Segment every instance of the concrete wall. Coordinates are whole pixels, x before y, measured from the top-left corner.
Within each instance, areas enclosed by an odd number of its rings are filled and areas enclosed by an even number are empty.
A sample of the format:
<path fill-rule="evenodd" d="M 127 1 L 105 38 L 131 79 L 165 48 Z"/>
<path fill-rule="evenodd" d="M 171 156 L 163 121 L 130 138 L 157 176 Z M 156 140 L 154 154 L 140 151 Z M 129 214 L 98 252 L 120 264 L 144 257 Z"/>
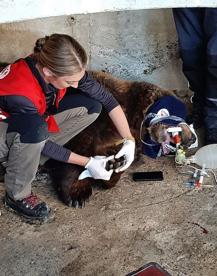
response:
<path fill-rule="evenodd" d="M 150 10 L 128 11 L 99 13 L 68 16 L 52 17 L 15 23 L 0 24 L 0 60 L 11 62 L 30 53 L 34 46 L 34 43 L 37 38 L 54 32 L 70 34 L 79 40 L 88 52 L 90 60 L 90 69 L 105 70 L 115 75 L 126 79 L 145 80 L 152 82 L 167 88 L 182 88 L 186 87 L 186 83 L 180 69 L 180 60 L 178 59 L 177 38 L 173 20 L 171 10 L 167 9 L 161 9 L 159 10 Z"/>
<path fill-rule="evenodd" d="M 55 0 L 11 0 L 0 0 L 0 8 L 1 12 L 0 23 L 20 21 L 23 20 L 37 18 L 41 18 L 51 16 L 55 16 L 75 14 L 91 13 L 112 11 L 131 10 L 149 9 L 156 8 L 186 7 L 216 7 L 217 5 L 216 0 L 150 0 L 105 0 L 107 1 L 99 0 Z"/>

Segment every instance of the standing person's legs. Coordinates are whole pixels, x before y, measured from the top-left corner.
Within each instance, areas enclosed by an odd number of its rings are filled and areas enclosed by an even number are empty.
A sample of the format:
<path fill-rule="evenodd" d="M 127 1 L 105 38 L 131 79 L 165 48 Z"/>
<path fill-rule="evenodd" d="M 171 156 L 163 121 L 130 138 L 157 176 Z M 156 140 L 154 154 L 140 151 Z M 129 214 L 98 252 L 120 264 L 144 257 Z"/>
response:
<path fill-rule="evenodd" d="M 60 103 L 59 107 L 56 114 L 54 116 L 60 130 L 58 133 L 50 133 L 49 140 L 58 144 L 63 145 L 87 127 L 96 120 L 100 113 L 102 108 L 101 104 L 97 101 L 88 97 L 81 93 L 76 93 L 71 95 L 68 93 L 63 99 Z M 40 164 L 42 164 L 49 159 L 42 155 L 41 157 Z"/>
<path fill-rule="evenodd" d="M 194 93 L 193 102 L 193 119 L 195 122 L 195 126 L 197 126 L 197 121 L 201 121 L 203 118 L 203 108 L 205 100 L 206 76 L 206 43 L 204 35 L 203 23 L 205 8 L 178 8 L 173 10 L 174 18 L 177 31 L 180 50 L 180 54 L 183 62 L 183 72 L 185 75 L 189 82 L 190 88 Z"/>
<path fill-rule="evenodd" d="M 206 96 L 205 115 L 206 143 L 217 143 L 217 8 L 206 8 L 205 11 L 204 24 L 204 28 L 206 36 L 207 42 L 207 57 L 206 86 Z"/>

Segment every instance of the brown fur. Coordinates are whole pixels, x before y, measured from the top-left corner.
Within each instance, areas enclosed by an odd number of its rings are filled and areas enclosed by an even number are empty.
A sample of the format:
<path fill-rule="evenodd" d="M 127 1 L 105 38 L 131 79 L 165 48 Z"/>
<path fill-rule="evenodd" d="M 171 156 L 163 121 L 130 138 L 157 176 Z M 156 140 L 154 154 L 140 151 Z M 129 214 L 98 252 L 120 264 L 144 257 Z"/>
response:
<path fill-rule="evenodd" d="M 92 76 L 111 92 L 121 105 L 125 113 L 129 123 L 131 131 L 136 140 L 138 150 L 140 142 L 139 139 L 140 125 L 144 117 L 144 113 L 150 105 L 163 96 L 168 95 L 173 95 L 171 91 L 164 90 L 155 85 L 145 82 L 135 82 L 117 79 L 106 73 L 100 72 L 91 72 Z M 48 171 L 60 197 L 67 205 L 75 207 L 82 207 L 92 193 L 92 185 L 98 184 L 104 188 L 111 188 L 117 183 L 120 178 L 121 174 L 114 173 L 109 181 L 96 180 L 89 178 L 79 181 L 78 177 L 83 168 L 75 165 L 67 164 L 52 160 L 51 160 L 44 166 Z M 79 134 L 68 143 L 67 147 L 79 154 L 87 156 L 104 155 L 108 156 L 112 154 L 116 154 L 121 145 L 118 148 L 114 143 L 121 139 L 113 125 L 111 120 L 106 112 L 104 110 L 95 122 L 90 126 Z"/>

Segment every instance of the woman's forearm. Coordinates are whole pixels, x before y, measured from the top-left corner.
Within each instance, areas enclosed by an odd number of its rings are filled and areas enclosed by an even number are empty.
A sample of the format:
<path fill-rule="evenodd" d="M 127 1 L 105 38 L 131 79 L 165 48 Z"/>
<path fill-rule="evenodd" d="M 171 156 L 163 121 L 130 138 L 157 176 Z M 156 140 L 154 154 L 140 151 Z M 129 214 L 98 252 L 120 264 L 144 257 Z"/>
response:
<path fill-rule="evenodd" d="M 74 164 L 82 166 L 84 166 L 89 162 L 90 158 L 85 156 L 80 155 L 73 152 L 72 151 L 69 157 L 68 162 L 69 163 Z"/>
<path fill-rule="evenodd" d="M 127 121 L 127 119 L 120 105 L 114 108 L 114 109 L 110 111 L 109 115 L 115 126 L 117 130 L 122 138 L 129 138 L 133 137 L 130 130 L 129 125 Z"/>

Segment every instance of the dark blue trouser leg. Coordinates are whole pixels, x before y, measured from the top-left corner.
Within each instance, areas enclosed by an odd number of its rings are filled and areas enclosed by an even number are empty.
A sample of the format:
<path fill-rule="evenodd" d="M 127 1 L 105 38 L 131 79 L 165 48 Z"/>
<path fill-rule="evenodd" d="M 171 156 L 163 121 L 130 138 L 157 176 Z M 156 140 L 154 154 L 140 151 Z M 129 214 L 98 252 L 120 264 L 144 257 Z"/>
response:
<path fill-rule="evenodd" d="M 181 57 L 183 62 L 183 72 L 188 80 L 191 90 L 195 92 L 195 98 L 197 102 L 203 103 L 205 98 L 206 73 L 206 45 L 204 40 L 203 21 L 204 13 L 204 9 L 198 8 L 178 8 L 173 10 L 174 18 L 176 26 L 178 37 L 180 52 Z"/>
<path fill-rule="evenodd" d="M 208 143 L 217 143 L 217 8 L 206 8 L 204 18 L 204 30 L 206 38 L 207 43 L 206 54 L 207 60 L 206 83 L 206 98 L 205 113 L 205 117 L 206 135 Z"/>
<path fill-rule="evenodd" d="M 179 40 L 180 52 L 183 63 L 183 71 L 189 82 L 191 88 L 195 93 L 194 100 L 199 103 L 204 110 L 200 110 L 199 112 L 205 111 L 205 115 L 204 119 L 206 130 L 207 143 L 217 142 L 217 9 L 213 8 L 182 8 L 180 9 L 174 9 L 173 11 Z"/>

